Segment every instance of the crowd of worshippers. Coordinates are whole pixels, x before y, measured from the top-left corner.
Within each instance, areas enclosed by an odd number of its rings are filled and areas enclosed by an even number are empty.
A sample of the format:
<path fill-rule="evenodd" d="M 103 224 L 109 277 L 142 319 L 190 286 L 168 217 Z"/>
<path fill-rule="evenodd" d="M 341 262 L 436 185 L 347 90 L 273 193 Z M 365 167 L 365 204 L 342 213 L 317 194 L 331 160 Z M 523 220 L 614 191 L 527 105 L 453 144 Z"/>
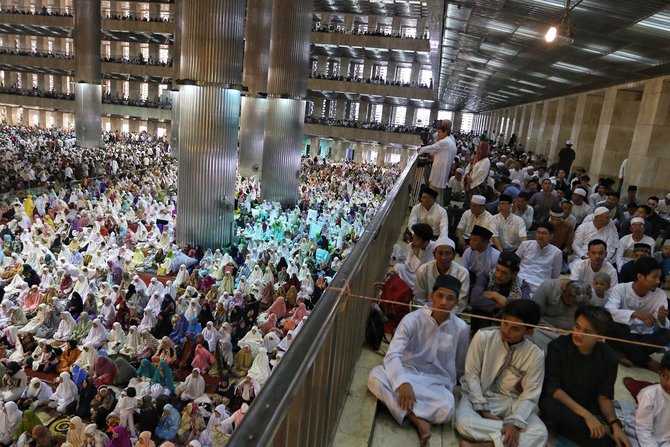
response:
<path fill-rule="evenodd" d="M 591 186 L 589 177 L 581 171 L 570 177 L 574 152 L 569 141 L 559 154 L 551 176 L 544 168 L 546 162 L 510 142 L 481 135 L 452 135 L 449 121 L 437 122 L 437 142 L 418 150 L 434 157 L 428 185 L 421 190 L 419 202 L 411 209 L 405 249 L 396 246 L 394 272 L 412 289 L 414 305 L 418 307 L 399 321 L 382 365 L 370 372 L 368 387 L 400 424 L 407 419 L 416 426 L 423 446 L 429 441 L 431 424 L 446 423 L 455 415 L 455 428 L 462 446 L 546 446 L 547 426 L 581 446 L 670 446 L 670 355 L 662 348 L 670 343 L 667 287 L 670 241 L 666 239 L 670 193 L 663 202 L 653 196 L 640 205 L 633 185 L 622 199 L 607 178 Z M 660 383 L 637 394 L 638 410 L 620 411 L 613 404 L 615 382 L 619 363 L 648 369 L 659 374 Z M 465 201 L 464 209 L 451 207 L 449 212 L 463 214 L 450 225 L 447 210 L 440 204 L 451 196 Z M 460 383 L 461 400 L 456 404 L 453 392 Z"/>
<path fill-rule="evenodd" d="M 105 132 L 102 136 L 103 145 L 98 148 L 85 149 L 77 147 L 74 131 L 55 129 L 45 129 L 0 125 L 0 147 L 2 151 L 0 167 L 0 192 L 14 191 L 41 186 L 48 186 L 58 182 L 67 182 L 106 176 L 115 176 L 123 173 L 140 171 L 149 168 L 165 169 L 174 162 L 169 156 L 169 146 L 166 138 L 161 138 L 142 132 L 137 134 Z"/>
<path fill-rule="evenodd" d="M 256 179 L 238 179 L 236 219 L 238 223 L 235 243 L 217 250 L 177 246 L 174 242 L 176 215 L 176 171 L 173 164 L 163 165 L 157 156 L 147 165 L 153 175 L 136 174 L 57 185 L 51 190 L 11 201 L 2 210 L 0 268 L 0 402 L 0 445 L 53 447 L 57 439 L 41 421 L 70 414 L 66 447 L 150 447 L 156 442 L 197 447 L 224 446 L 306 322 L 311 309 L 315 306 L 399 175 L 398 166 L 384 167 L 347 161 L 336 162 L 304 158 L 300 174 L 300 202 L 294 209 L 282 210 L 279 204 L 261 202 Z M 133 137 L 117 144 L 125 155 L 134 152 L 132 146 L 146 146 Z M 38 131 L 23 140 L 40 139 L 46 131 Z"/>

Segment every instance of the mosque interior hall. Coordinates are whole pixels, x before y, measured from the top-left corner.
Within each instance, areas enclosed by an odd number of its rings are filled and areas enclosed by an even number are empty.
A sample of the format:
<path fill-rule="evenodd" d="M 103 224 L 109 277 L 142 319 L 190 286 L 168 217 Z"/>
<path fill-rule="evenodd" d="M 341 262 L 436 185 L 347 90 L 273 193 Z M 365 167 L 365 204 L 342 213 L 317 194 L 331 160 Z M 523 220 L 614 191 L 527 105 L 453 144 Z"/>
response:
<path fill-rule="evenodd" d="M 655 0 L 0 0 L 0 387 L 0 444 L 21 447 L 143 447 L 296 446 L 316 447 L 473 446 L 538 447 L 613 446 L 670 447 L 670 175 L 670 1 Z"/>

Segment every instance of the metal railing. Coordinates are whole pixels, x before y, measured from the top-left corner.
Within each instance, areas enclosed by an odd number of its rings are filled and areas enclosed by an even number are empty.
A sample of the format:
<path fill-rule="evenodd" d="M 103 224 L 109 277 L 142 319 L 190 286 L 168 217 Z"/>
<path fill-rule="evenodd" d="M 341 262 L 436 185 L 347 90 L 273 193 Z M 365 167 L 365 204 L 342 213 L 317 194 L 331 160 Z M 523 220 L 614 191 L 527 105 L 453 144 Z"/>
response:
<path fill-rule="evenodd" d="M 325 292 L 304 326 L 259 395 L 229 442 L 228 447 L 277 446 L 327 446 L 332 443 L 364 339 L 366 322 L 371 304 L 368 300 L 349 297 L 341 291 L 348 287 L 352 294 L 370 296 L 375 294 L 374 282 L 383 279 L 388 269 L 388 260 L 406 215 L 414 182 L 417 156 L 414 156 L 387 197 L 335 277 L 330 289 Z"/>

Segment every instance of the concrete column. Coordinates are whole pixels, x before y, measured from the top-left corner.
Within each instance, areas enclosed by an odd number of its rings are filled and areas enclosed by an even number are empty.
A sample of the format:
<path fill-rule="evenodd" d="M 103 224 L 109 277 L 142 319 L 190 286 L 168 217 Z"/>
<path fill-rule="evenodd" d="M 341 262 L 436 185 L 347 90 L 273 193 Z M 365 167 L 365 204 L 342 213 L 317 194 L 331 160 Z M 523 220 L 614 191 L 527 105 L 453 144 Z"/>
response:
<path fill-rule="evenodd" d="M 90 148 L 101 146 L 101 113 L 102 105 L 101 68 L 101 14 L 101 0 L 74 0 L 74 19 L 75 27 L 74 32 L 75 62 L 75 121 L 77 145 Z"/>
<path fill-rule="evenodd" d="M 369 101 L 361 100 L 359 104 L 359 114 L 358 121 L 367 122 L 369 121 L 370 108 L 370 104 Z"/>
<path fill-rule="evenodd" d="M 547 100 L 543 112 L 540 127 L 538 141 L 534 152 L 547 156 L 549 153 L 549 149 L 552 143 L 552 138 L 554 126 L 558 109 L 558 100 Z"/>
<path fill-rule="evenodd" d="M 415 106 L 410 103 L 407 107 L 406 111 L 405 124 L 407 126 L 412 126 L 414 125 L 415 111 Z"/>
<path fill-rule="evenodd" d="M 530 113 L 531 105 L 527 104 L 522 105 L 522 109 L 519 126 L 517 132 L 517 142 L 519 143 L 525 139 L 528 134 L 528 126 L 530 119 Z"/>
<path fill-rule="evenodd" d="M 654 194 L 661 196 L 670 189 L 670 178 L 667 174 L 670 170 L 670 155 L 667 150 L 667 142 L 670 137 L 670 124 L 668 120 L 668 112 L 670 108 L 670 81 L 667 77 L 653 79 L 646 82 L 636 123 L 627 164 L 625 184 L 638 186 L 638 193 L 643 197 Z"/>
<path fill-rule="evenodd" d="M 269 101 L 265 132 L 262 179 L 262 196 L 263 200 L 279 202 L 285 207 L 294 206 L 298 199 L 299 180 L 298 175 L 301 159 L 300 149 L 304 131 L 305 98 L 307 91 L 307 73 L 309 68 L 310 38 L 314 0 L 273 0 L 272 29 L 268 83 L 268 91 L 272 96 Z"/>
<path fill-rule="evenodd" d="M 340 65 L 339 74 L 341 76 L 347 77 L 349 74 L 349 72 L 350 58 L 346 57 L 342 57 L 340 61 Z"/>
<path fill-rule="evenodd" d="M 560 148 L 564 147 L 565 143 L 570 137 L 575 116 L 577 101 L 575 97 L 561 97 L 558 101 L 558 107 L 551 137 L 548 159 L 549 164 L 550 164 L 557 160 L 557 155 Z"/>
<path fill-rule="evenodd" d="M 577 154 L 573 165 L 573 170 L 578 167 L 588 169 L 590 165 L 590 161 L 597 132 L 604 99 L 603 96 L 584 93 L 577 97 L 577 104 L 570 138 L 573 143 L 573 148 Z"/>
<path fill-rule="evenodd" d="M 240 90 L 230 86 L 240 86 L 242 82 L 243 34 L 245 2 L 223 2 L 216 0 L 183 0 L 183 7 L 178 22 L 182 38 L 180 72 L 179 81 L 182 85 L 179 94 L 179 159 L 177 240 L 181 244 L 197 244 L 207 248 L 219 247 L 230 243 L 234 233 L 233 206 L 235 189 L 237 158 L 237 143 L 241 102 Z"/>
<path fill-rule="evenodd" d="M 431 109 L 430 113 L 429 124 L 430 125 L 437 120 L 439 109 L 438 105 L 434 105 Z"/>
<path fill-rule="evenodd" d="M 512 108 L 512 116 L 509 129 L 508 128 L 509 138 L 512 134 L 516 134 L 518 139 L 518 130 L 520 126 L 520 119 L 522 111 L 522 106 L 517 106 Z"/>
<path fill-rule="evenodd" d="M 317 97 L 313 99 L 314 104 L 313 115 L 316 118 L 322 118 L 324 115 L 324 103 L 325 99 L 322 97 Z"/>
<path fill-rule="evenodd" d="M 387 124 L 390 122 L 392 105 L 384 103 L 383 106 L 382 110 L 381 123 L 383 124 Z"/>
<path fill-rule="evenodd" d="M 525 145 L 526 150 L 536 151 L 536 148 L 542 120 L 542 116 L 545 103 L 543 102 L 537 102 L 532 104 L 530 114 L 529 124 L 527 136 L 526 140 Z"/>
<path fill-rule="evenodd" d="M 611 176 L 617 178 L 621 163 L 628 157 L 642 98 L 642 92 L 626 90 L 621 90 L 617 87 L 611 87 L 606 90 L 592 157 L 589 172 L 590 177 Z"/>
<path fill-rule="evenodd" d="M 238 167 L 240 175 L 245 176 L 259 175 L 262 164 L 265 126 L 260 123 L 265 123 L 267 113 L 268 99 L 256 95 L 260 92 L 267 92 L 270 43 L 270 32 L 260 31 L 270 29 L 272 17 L 272 0 L 248 0 L 246 15 L 243 84 L 249 88 L 249 96 L 242 98 L 242 107 L 240 121 L 239 144 L 239 162 Z"/>

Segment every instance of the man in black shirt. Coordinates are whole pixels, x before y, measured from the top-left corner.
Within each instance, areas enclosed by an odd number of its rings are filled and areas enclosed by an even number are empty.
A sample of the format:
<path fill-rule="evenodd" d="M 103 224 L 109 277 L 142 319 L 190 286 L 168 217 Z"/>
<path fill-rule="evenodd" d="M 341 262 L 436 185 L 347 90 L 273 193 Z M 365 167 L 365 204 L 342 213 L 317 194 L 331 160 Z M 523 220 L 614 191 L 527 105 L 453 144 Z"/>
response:
<path fill-rule="evenodd" d="M 539 406 L 543 420 L 558 433 L 568 438 L 580 446 L 599 447 L 630 447 L 631 443 L 623 431 L 621 421 L 617 418 L 612 401 L 617 373 L 618 357 L 615 351 L 604 342 L 598 335 L 608 335 L 613 325 L 613 319 L 607 310 L 598 306 L 586 305 L 576 309 L 575 316 L 574 333 L 557 338 L 549 344 L 545 364 L 545 379 Z"/>
<path fill-rule="evenodd" d="M 566 141 L 566 146 L 561 149 L 558 154 L 559 161 L 558 164 L 558 168 L 564 170 L 566 174 L 569 174 L 571 166 L 576 157 L 575 149 L 572 149 L 572 141 Z"/>

